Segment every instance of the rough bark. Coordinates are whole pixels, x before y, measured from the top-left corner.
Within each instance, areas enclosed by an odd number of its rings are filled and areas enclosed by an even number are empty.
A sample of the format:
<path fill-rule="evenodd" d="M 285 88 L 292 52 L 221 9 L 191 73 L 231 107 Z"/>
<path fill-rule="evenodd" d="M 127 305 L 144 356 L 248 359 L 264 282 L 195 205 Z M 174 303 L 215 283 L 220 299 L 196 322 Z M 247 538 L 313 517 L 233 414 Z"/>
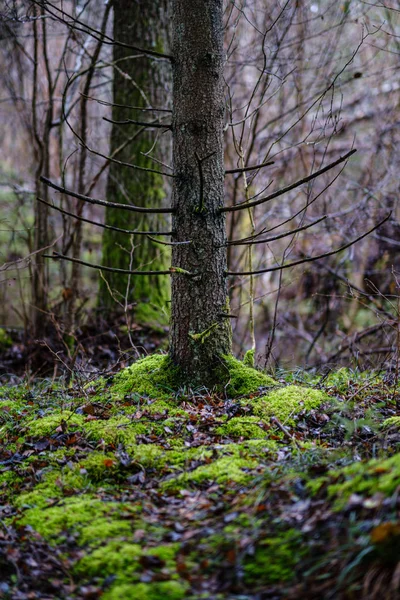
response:
<path fill-rule="evenodd" d="M 223 205 L 224 193 L 223 134 L 224 99 L 223 90 L 223 0 L 173 0 L 173 157 L 174 166 L 173 205 L 176 210 L 173 221 L 174 241 L 191 240 L 190 244 L 173 246 L 172 265 L 196 274 L 192 277 L 179 273 L 172 275 L 172 312 L 170 342 L 170 355 L 173 361 L 182 368 L 185 377 L 188 381 L 210 387 L 216 383 L 221 369 L 221 355 L 231 353 L 231 330 L 229 321 L 222 313 L 227 313 L 226 250 L 222 246 L 226 240 L 225 217 L 219 210 Z"/>
<path fill-rule="evenodd" d="M 113 46 L 115 64 L 113 88 L 113 102 L 117 105 L 125 105 L 143 107 L 167 108 L 170 103 L 170 66 L 168 61 L 158 61 L 145 57 L 135 58 L 136 52 L 119 46 Z M 119 41 L 165 52 L 168 45 L 167 35 L 168 27 L 165 0 L 155 0 L 149 2 L 114 0 L 114 38 Z M 157 207 L 162 204 L 166 195 L 166 184 L 161 175 L 135 170 L 111 162 L 107 187 L 107 198 L 115 202 Z M 169 264 L 169 254 L 165 247 L 156 244 L 145 237 L 133 238 L 133 252 L 130 238 L 117 232 L 105 231 L 103 235 L 103 265 L 134 270 L 149 266 L 154 270 L 164 270 Z M 129 282 L 131 286 L 127 300 L 136 305 L 134 321 L 139 322 L 160 320 L 161 312 L 170 296 L 169 277 L 156 277 L 136 277 Z M 170 230 L 165 218 L 144 216 L 107 209 L 105 217 L 106 224 L 129 229 L 150 230 Z M 155 131 L 147 130 L 134 139 L 115 157 L 119 160 L 147 168 L 164 169 L 142 154 L 150 150 L 155 140 Z M 135 111 L 115 105 L 112 110 L 112 119 L 118 121 L 132 119 L 148 122 L 162 116 L 167 123 L 171 116 L 167 113 Z M 138 131 L 138 127 L 134 126 L 112 125 L 110 155 Z M 124 302 L 127 289 L 127 277 L 116 273 L 106 277 L 115 299 Z M 168 163 L 171 143 L 170 134 L 159 132 L 155 155 L 158 159 Z M 100 280 L 100 304 L 109 308 L 117 308 L 106 284 Z"/>

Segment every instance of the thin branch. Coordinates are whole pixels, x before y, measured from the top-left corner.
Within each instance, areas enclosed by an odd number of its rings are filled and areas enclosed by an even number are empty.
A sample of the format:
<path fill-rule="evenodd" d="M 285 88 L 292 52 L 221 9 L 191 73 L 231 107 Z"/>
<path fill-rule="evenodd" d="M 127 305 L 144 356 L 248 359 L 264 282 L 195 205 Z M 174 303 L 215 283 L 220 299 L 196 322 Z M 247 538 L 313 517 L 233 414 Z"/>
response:
<path fill-rule="evenodd" d="M 155 238 L 150 235 L 147 235 L 148 238 L 152 241 L 159 244 L 167 246 L 171 246 L 184 245 L 190 244 L 193 242 L 190 240 L 186 241 L 174 242 L 167 242 L 155 239 Z M 148 232 L 151 233 L 153 232 Z"/>
<path fill-rule="evenodd" d="M 122 269 L 118 268 L 108 267 L 101 265 L 90 263 L 74 258 L 68 257 L 54 251 L 52 255 L 47 255 L 43 254 L 42 256 L 46 258 L 56 259 L 60 259 L 68 261 L 102 271 L 104 271 L 129 275 L 170 275 L 172 270 L 152 271 L 135 271 Z"/>
<path fill-rule="evenodd" d="M 96 36 L 100 36 L 104 37 L 103 43 L 109 45 L 115 45 L 131 49 L 151 57 L 172 60 L 172 56 L 154 51 L 145 49 L 118 41 L 89 26 L 88 24 L 82 22 L 65 11 L 47 1 L 45 6 L 45 10 L 55 18 L 69 27 L 89 34 L 97 40 L 100 39 Z M 48 6 L 62 14 L 63 16 L 73 20 L 70 22 L 54 13 L 49 10 Z M 43 2 L 36 0 L 32 0 L 33 3 L 39 6 L 43 6 Z M 79 27 L 77 24 L 81 25 L 83 27 Z"/>
<path fill-rule="evenodd" d="M 337 254 L 341 252 L 350 247 L 359 241 L 364 238 L 377 229 L 391 217 L 391 212 L 387 217 L 371 229 L 365 233 L 348 243 L 337 249 L 317 256 L 311 257 L 306 257 L 293 262 L 287 264 L 255 271 L 243 272 L 232 272 L 228 271 L 224 273 L 227 276 L 239 276 L 256 275 L 288 268 L 296 266 L 305 263 L 314 261 L 323 258 Z"/>
<path fill-rule="evenodd" d="M 362 331 L 347 337 L 350 337 L 350 341 L 340 347 L 334 355 L 330 356 L 327 362 L 333 362 L 342 354 L 350 349 L 357 344 L 364 338 L 370 335 L 372 335 L 383 329 L 388 327 L 393 328 L 393 325 L 396 325 L 396 321 L 394 318 L 392 321 L 384 322 L 367 328 Z"/>
<path fill-rule="evenodd" d="M 137 170 L 153 173 L 173 178 L 176 175 L 162 171 L 161 171 L 147 167 L 144 167 L 116 159 L 111 156 L 105 155 L 93 149 L 88 146 L 86 146 L 89 152 L 95 155 L 99 156 L 109 162 L 112 162 L 116 164 Z"/>
<path fill-rule="evenodd" d="M 135 125 L 148 128 L 159 128 L 167 130 L 171 129 L 172 125 L 170 124 L 152 123 L 128 119 L 121 121 L 110 119 L 106 117 L 103 117 L 103 120 L 112 124 L 119 125 Z"/>
<path fill-rule="evenodd" d="M 350 288 L 357 292 L 362 296 L 366 297 L 369 301 L 373 303 L 375 307 L 378 311 L 389 319 L 393 319 L 394 318 L 392 314 L 388 312 L 375 296 L 365 291 L 351 282 L 345 277 L 341 275 L 329 266 L 325 264 L 320 265 L 334 276 L 334 277 L 343 282 Z"/>
<path fill-rule="evenodd" d="M 110 202 L 103 200 L 97 199 L 77 193 L 57 185 L 48 179 L 41 176 L 40 179 L 44 184 L 64 194 L 87 202 L 93 204 L 135 212 L 151 214 L 158 214 L 163 213 L 170 214 L 174 212 L 173 207 L 161 208 L 145 208 L 126 204 Z"/>
<path fill-rule="evenodd" d="M 124 108 L 132 110 L 138 110 L 144 112 L 159 112 L 172 113 L 171 109 L 160 108 L 148 107 L 144 107 L 136 106 L 121 104 L 110 102 L 89 96 L 85 96 L 90 100 L 94 101 L 102 105 L 107 106 L 113 107 Z"/>
<path fill-rule="evenodd" d="M 260 240 L 256 240 L 253 238 L 244 241 L 240 240 L 228 242 L 224 245 L 231 246 L 248 245 L 252 245 L 272 242 L 280 239 L 307 229 L 326 219 L 327 215 L 321 217 L 308 224 L 298 228 L 284 232 L 283 233 L 269 238 L 265 238 Z"/>
<path fill-rule="evenodd" d="M 294 183 L 263 198 L 261 198 L 250 203 L 246 202 L 230 207 L 224 207 L 219 210 L 222 212 L 232 212 L 247 209 L 272 200 L 316 178 L 348 159 L 352 155 L 358 150 L 353 149 L 343 156 L 319 170 Z"/>
<path fill-rule="evenodd" d="M 106 229 L 111 230 L 130 235 L 148 236 L 151 240 L 150 235 L 156 235 L 171 236 L 173 232 L 151 231 L 146 231 L 128 230 L 108 225 L 87 219 L 65 210 L 38 197 L 37 196 L 36 200 L 63 214 L 84 222 Z"/>
<path fill-rule="evenodd" d="M 250 166 L 242 168 L 233 169 L 225 170 L 225 175 L 230 174 L 241 173 L 255 170 L 274 164 L 274 161 L 269 161 L 271 162 L 264 163 L 257 165 Z"/>
<path fill-rule="evenodd" d="M 274 422 L 283 433 L 294 445 L 298 450 L 300 447 L 297 441 L 294 436 L 290 434 L 289 430 L 281 423 L 277 417 L 273 416 L 270 419 L 273 424 Z"/>
<path fill-rule="evenodd" d="M 30 253 L 26 256 L 18 259 L 14 261 L 7 262 L 0 266 L 0 272 L 6 271 L 10 268 L 19 268 L 14 266 L 20 264 L 25 261 L 29 261 L 32 257 L 37 255 L 45 250 L 47 250 L 54 246 L 61 238 L 61 235 L 48 245 L 46 247 L 40 248 Z M 45 256 L 43 253 L 41 256 Z"/>

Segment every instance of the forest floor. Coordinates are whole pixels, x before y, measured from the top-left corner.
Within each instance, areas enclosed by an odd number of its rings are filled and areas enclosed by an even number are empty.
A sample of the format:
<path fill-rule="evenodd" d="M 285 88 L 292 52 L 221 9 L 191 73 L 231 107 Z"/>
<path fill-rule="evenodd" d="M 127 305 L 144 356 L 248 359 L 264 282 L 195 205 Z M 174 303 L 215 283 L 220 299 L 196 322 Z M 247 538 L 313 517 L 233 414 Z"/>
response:
<path fill-rule="evenodd" d="M 154 355 L 113 376 L 92 380 L 38 379 L 0 388 L 0 598 L 18 600 L 33 599 L 140 600 L 177 599 L 306 599 L 399 598 L 400 582 L 400 448 L 400 389 L 395 376 L 382 373 L 364 373 L 343 369 L 313 378 L 302 372 L 276 374 L 274 380 L 230 358 L 230 384 L 218 393 L 185 389 L 173 392 L 173 374 L 164 355 Z"/>

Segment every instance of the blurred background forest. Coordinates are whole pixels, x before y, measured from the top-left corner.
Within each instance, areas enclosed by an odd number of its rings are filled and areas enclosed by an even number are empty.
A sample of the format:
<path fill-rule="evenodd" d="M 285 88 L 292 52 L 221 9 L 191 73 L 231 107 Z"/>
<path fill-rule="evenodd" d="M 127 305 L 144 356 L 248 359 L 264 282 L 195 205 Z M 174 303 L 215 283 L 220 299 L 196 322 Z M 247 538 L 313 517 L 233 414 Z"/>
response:
<path fill-rule="evenodd" d="M 395 2 L 351 0 L 225 1 L 226 70 L 225 163 L 227 207 L 279 190 L 330 164 L 354 148 L 358 151 L 346 162 L 250 211 L 246 219 L 228 214 L 228 261 L 230 271 L 243 271 L 295 262 L 305 257 L 328 254 L 355 239 L 390 214 L 384 225 L 348 249 L 309 263 L 256 276 L 229 278 L 235 354 L 241 356 L 255 344 L 257 363 L 270 368 L 324 368 L 339 364 L 362 368 L 389 368 L 398 371 L 400 339 L 400 210 L 399 206 L 400 134 L 400 13 Z M 133 269 L 169 265 L 168 215 L 139 218 L 62 193 L 64 188 L 85 196 L 144 206 L 168 205 L 171 158 L 170 120 L 172 84 L 169 63 L 161 58 L 151 61 L 139 52 L 141 46 L 168 53 L 171 32 L 167 0 L 152 3 L 90 0 L 71 0 L 48 2 L 5 0 L 0 11 L 0 121 L 1 125 L 0 184 L 1 221 L 0 234 L 0 375 L 3 379 L 27 371 L 33 374 L 112 367 L 128 363 L 144 353 L 167 347 L 169 275 L 160 281 L 99 271 L 82 264 L 43 257 L 54 252 L 92 264 Z M 234 170 L 273 161 L 272 165 L 242 173 Z M 61 190 L 46 186 L 40 176 L 53 181 Z M 246 242 L 253 234 L 261 244 Z"/>

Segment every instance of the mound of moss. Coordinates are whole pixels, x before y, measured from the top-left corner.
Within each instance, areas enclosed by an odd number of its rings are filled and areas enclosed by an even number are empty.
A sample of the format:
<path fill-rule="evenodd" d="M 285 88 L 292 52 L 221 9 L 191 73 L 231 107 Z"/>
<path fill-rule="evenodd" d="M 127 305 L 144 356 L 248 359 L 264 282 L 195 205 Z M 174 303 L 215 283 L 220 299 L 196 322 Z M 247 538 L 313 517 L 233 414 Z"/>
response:
<path fill-rule="evenodd" d="M 327 394 L 319 390 L 301 386 L 291 385 L 271 391 L 268 395 L 258 398 L 253 401 L 253 413 L 258 416 L 268 421 L 274 416 L 283 424 L 290 425 L 295 425 L 294 417 L 303 412 L 307 413 L 315 409 L 319 408 L 322 403 L 328 400 Z"/>
<path fill-rule="evenodd" d="M 101 378 L 95 385 L 96 393 L 109 392 L 114 400 L 136 396 L 165 400 L 175 396 L 181 386 L 180 370 L 171 360 L 168 355 L 155 354 L 139 360 L 110 379 Z M 272 378 L 257 370 L 248 366 L 231 356 L 223 356 L 221 367 L 218 367 L 221 383 L 219 387 L 221 391 L 225 391 L 226 395 L 232 398 L 257 393 L 260 389 L 277 384 Z"/>
<path fill-rule="evenodd" d="M 231 398 L 257 393 L 261 388 L 276 385 L 275 380 L 263 373 L 243 363 L 231 356 L 224 356 L 225 367 L 229 373 L 229 377 L 227 385 L 225 387 L 226 394 Z"/>
<path fill-rule="evenodd" d="M 326 489 L 329 498 L 334 499 L 334 509 L 339 510 L 344 508 L 353 494 L 368 497 L 372 496 L 378 493 L 385 497 L 392 496 L 400 485 L 400 452 L 391 457 L 383 460 L 379 459 L 373 459 L 367 462 L 357 462 L 339 470 L 335 470 L 329 471 L 327 475 L 309 483 L 309 489 L 313 492 L 318 491 L 322 488 Z"/>

